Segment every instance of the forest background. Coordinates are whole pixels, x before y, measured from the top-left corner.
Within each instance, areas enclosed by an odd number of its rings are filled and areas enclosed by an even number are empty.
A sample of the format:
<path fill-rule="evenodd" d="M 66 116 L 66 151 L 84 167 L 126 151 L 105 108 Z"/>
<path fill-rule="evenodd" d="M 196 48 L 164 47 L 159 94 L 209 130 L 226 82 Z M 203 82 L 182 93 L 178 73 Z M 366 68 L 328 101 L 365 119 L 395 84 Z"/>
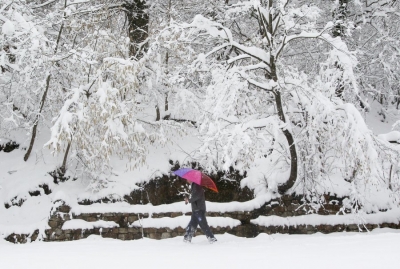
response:
<path fill-rule="evenodd" d="M 396 145 L 400 137 L 399 107 L 400 101 L 400 37 L 399 2 L 395 0 L 317 0 L 313 1 L 285 0 L 218 1 L 214 0 L 75 0 L 22 1 L 4 0 L 0 4 L 0 120 L 1 170 L 0 187 L 2 202 L 9 207 L 29 199 L 38 188 L 41 194 L 61 192 L 78 201 L 105 199 L 122 202 L 125 196 L 152 179 L 158 179 L 169 174 L 174 167 L 194 166 L 210 174 L 222 173 L 219 182 L 234 182 L 250 189 L 255 197 L 268 194 L 275 198 L 285 194 L 301 195 L 316 211 L 328 195 L 343 198 L 343 211 L 372 213 L 399 207 L 400 182 L 399 153 Z M 381 123 L 390 124 L 391 130 L 370 130 Z M 241 177 L 233 180 L 228 174 L 233 172 Z"/>

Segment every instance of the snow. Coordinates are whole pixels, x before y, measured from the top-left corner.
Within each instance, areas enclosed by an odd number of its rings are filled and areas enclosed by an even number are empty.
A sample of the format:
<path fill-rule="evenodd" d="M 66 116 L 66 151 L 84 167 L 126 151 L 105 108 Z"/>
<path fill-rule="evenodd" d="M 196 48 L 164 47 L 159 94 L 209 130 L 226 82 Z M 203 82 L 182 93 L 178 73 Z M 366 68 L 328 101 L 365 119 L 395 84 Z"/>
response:
<path fill-rule="evenodd" d="M 393 141 L 397 142 L 400 141 L 400 132 L 398 131 L 392 131 L 386 134 L 382 134 L 378 135 L 378 139 L 379 138 L 386 141 L 390 142 Z"/>
<path fill-rule="evenodd" d="M 347 225 L 356 224 L 362 226 L 363 222 L 370 224 L 395 223 L 400 223 L 400 209 L 390 210 L 386 212 L 381 212 L 374 214 L 363 214 L 355 215 L 351 214 L 343 215 L 319 215 L 313 214 L 301 216 L 293 217 L 287 217 L 285 218 L 277 216 L 260 216 L 256 219 L 251 221 L 251 223 L 264 226 L 285 226 L 285 227 L 301 225 L 310 225 L 314 226 L 319 225 L 336 225 L 343 224 Z"/>
<path fill-rule="evenodd" d="M 191 216 L 178 216 L 180 217 L 171 218 L 167 217 L 161 218 L 146 218 L 138 220 L 132 223 L 130 227 L 156 228 L 162 228 L 166 227 L 167 228 L 174 229 L 178 227 L 186 228 L 190 220 Z M 210 227 L 228 227 L 232 228 L 237 226 L 241 224 L 239 220 L 234 219 L 226 217 L 207 217 L 207 221 Z"/>
<path fill-rule="evenodd" d="M 152 204 L 140 205 L 131 205 L 125 202 L 118 202 L 110 204 L 94 204 L 89 206 L 70 203 L 71 209 L 71 213 L 77 214 L 88 213 L 109 213 L 113 212 L 124 213 L 138 213 L 142 214 L 146 213 L 150 214 L 154 213 L 173 212 L 179 212 L 184 213 L 191 212 L 191 208 L 189 204 L 186 206 L 183 201 L 169 204 L 165 204 L 154 206 Z M 273 197 L 269 194 L 259 196 L 254 199 L 244 202 L 235 202 L 220 203 L 207 201 L 206 203 L 207 211 L 212 212 L 221 212 L 219 213 L 238 211 L 251 211 L 260 207 Z"/>
<path fill-rule="evenodd" d="M 10 36 L 14 34 L 15 30 L 15 26 L 14 25 L 11 21 L 8 20 L 3 24 L 2 29 L 2 33 L 6 35 L 10 35 Z"/>
<path fill-rule="evenodd" d="M 194 237 L 191 244 L 182 243 L 182 237 L 160 240 L 147 239 L 130 241 L 123 241 L 111 239 L 105 239 L 93 235 L 83 240 L 68 242 L 52 242 L 48 243 L 36 242 L 29 244 L 15 245 L 0 241 L 0 267 L 17 269 L 36 268 L 44 269 L 51 268 L 65 269 L 76 268 L 128 268 L 132 267 L 145 268 L 231 268 L 308 268 L 361 268 L 365 269 L 386 268 L 398 268 L 398 250 L 400 246 L 400 231 L 385 228 L 375 230 L 369 233 L 336 233 L 325 235 L 319 233 L 311 235 L 287 235 L 277 234 L 273 235 L 261 234 L 255 238 L 248 239 L 237 237 L 227 234 L 217 236 L 218 242 L 209 245 L 204 235 Z"/>
<path fill-rule="evenodd" d="M 28 234 L 32 233 L 36 229 L 41 229 L 39 230 L 49 229 L 48 222 L 48 217 L 52 204 L 49 198 L 45 196 L 46 197 L 33 197 L 27 200 L 22 207 L 12 207 L 6 210 L 3 205 L 0 208 L 0 237 L 5 237 L 8 235 L 13 233 Z"/>
<path fill-rule="evenodd" d="M 74 220 L 67 221 L 63 224 L 62 228 L 63 230 L 76 229 L 85 229 L 104 228 L 109 228 L 118 227 L 120 226 L 116 223 L 112 221 L 105 221 L 101 220 L 92 222 L 87 222 L 83 220 L 79 219 L 72 219 Z"/>

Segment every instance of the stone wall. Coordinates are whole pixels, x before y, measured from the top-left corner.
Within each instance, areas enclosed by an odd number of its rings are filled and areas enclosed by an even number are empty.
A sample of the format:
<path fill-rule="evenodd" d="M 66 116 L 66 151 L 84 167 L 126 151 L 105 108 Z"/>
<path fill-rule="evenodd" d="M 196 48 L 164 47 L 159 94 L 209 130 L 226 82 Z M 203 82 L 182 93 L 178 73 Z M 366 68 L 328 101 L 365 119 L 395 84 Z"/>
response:
<path fill-rule="evenodd" d="M 86 238 L 91 235 L 99 235 L 105 238 L 111 238 L 123 240 L 133 240 L 140 239 L 144 237 L 154 239 L 162 239 L 183 236 L 185 231 L 180 226 L 174 229 L 166 228 L 151 228 L 131 227 L 131 224 L 139 219 L 148 218 L 150 214 L 132 213 L 85 213 L 77 215 L 71 213 L 71 208 L 60 200 L 52 212 L 48 222 L 50 229 L 45 230 L 45 237 L 41 240 L 48 241 L 68 241 Z M 242 237 L 255 237 L 260 233 L 275 234 L 273 233 L 292 234 L 310 234 L 318 232 L 325 233 L 340 232 L 344 231 L 351 232 L 362 232 L 374 229 L 380 227 L 387 227 L 396 229 L 400 228 L 400 223 L 367 224 L 359 226 L 354 224 L 348 225 L 314 225 L 278 226 L 270 226 L 266 227 L 253 224 L 249 221 L 260 216 L 269 216 L 274 215 L 283 217 L 304 215 L 311 209 L 301 203 L 300 197 L 286 196 L 279 199 L 273 200 L 259 208 L 253 211 L 235 212 L 208 212 L 206 216 L 213 217 L 227 217 L 239 220 L 241 224 L 233 228 L 227 227 L 212 227 L 212 231 L 216 234 L 220 234 L 227 233 Z M 115 222 L 120 227 L 106 228 L 80 229 L 69 230 L 62 228 L 65 222 L 72 219 L 80 219 L 90 223 L 102 220 L 105 221 Z M 11 234 L 5 240 L 15 243 L 24 243 L 37 240 L 39 232 L 35 231 L 31 234 Z M 317 213 L 321 215 L 329 215 L 336 214 L 340 209 L 340 200 L 337 204 L 328 204 L 319 209 Z M 191 213 L 171 212 L 152 214 L 150 218 L 159 218 L 168 217 L 173 218 L 184 215 L 191 215 Z M 199 228 L 195 234 L 203 234 Z"/>
<path fill-rule="evenodd" d="M 55 212 L 49 219 L 49 225 L 51 229 L 46 230 L 46 237 L 43 241 L 67 241 L 85 238 L 92 234 L 99 235 L 105 238 L 111 238 L 125 240 L 131 240 L 140 239 L 144 237 L 154 239 L 162 239 L 175 237 L 184 235 L 185 231 L 181 226 L 174 229 L 166 228 L 151 228 L 131 227 L 130 224 L 140 219 L 148 218 L 150 214 L 144 213 L 86 213 L 75 215 L 70 213 L 70 206 L 63 204 L 57 208 Z M 80 219 L 89 222 L 95 222 L 100 220 L 116 222 L 120 227 L 108 228 L 97 228 L 84 230 L 80 229 L 72 230 L 63 230 L 62 227 L 65 222 L 72 219 Z M 237 227 L 213 227 L 212 229 L 215 234 L 222 234 L 227 232 L 239 236 L 248 236 L 251 229 L 251 236 L 257 236 L 256 225 L 250 224 L 244 224 Z M 244 222 L 250 223 L 251 212 L 227 212 L 225 213 L 213 212 L 206 214 L 211 217 L 221 216 L 222 217 L 228 217 L 240 220 Z M 190 216 L 191 212 L 183 214 L 182 212 L 166 212 L 164 213 L 153 213 L 150 218 L 161 218 L 166 217 L 173 218 L 184 215 Z M 203 234 L 199 228 L 195 234 Z"/>

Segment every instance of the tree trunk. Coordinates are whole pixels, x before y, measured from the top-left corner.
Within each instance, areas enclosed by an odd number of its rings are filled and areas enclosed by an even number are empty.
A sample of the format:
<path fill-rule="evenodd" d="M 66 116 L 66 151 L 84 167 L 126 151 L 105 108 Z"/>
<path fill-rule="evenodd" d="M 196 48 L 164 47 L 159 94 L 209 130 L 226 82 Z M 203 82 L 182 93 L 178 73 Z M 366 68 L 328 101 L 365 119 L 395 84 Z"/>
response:
<path fill-rule="evenodd" d="M 46 79 L 46 87 L 44 92 L 42 96 L 40 108 L 35 120 L 32 130 L 32 134 L 30 144 L 28 149 L 25 155 L 24 156 L 24 161 L 27 161 L 30 155 L 35 141 L 37 130 L 38 125 L 39 123 L 40 115 L 43 109 L 44 104 L 46 99 L 49 87 L 50 82 L 51 74 L 49 74 Z"/>
<path fill-rule="evenodd" d="M 164 111 L 168 111 L 169 107 L 168 98 L 168 92 L 165 93 L 164 106 Z M 168 74 L 169 70 L 168 71 L 169 65 L 168 67 L 169 61 L 169 54 L 167 50 L 165 59 L 166 71 L 166 75 Z M 170 5 L 169 8 L 171 8 L 171 0 L 169 4 Z M 164 85 L 167 86 L 169 85 Z"/>
<path fill-rule="evenodd" d="M 285 126 L 282 131 L 287 141 L 289 147 L 290 161 L 290 174 L 289 178 L 285 183 L 278 186 L 278 192 L 282 195 L 286 193 L 294 184 L 296 182 L 298 169 L 298 161 L 296 147 L 293 136 L 289 130 Z M 279 89 L 274 89 L 273 93 L 275 97 L 275 102 L 279 118 L 283 123 L 289 124 L 286 119 L 282 103 L 281 94 Z M 270 78 L 277 82 L 277 75 L 276 71 L 275 58 L 271 54 L 270 60 L 271 72 Z"/>
<path fill-rule="evenodd" d="M 284 126 L 282 130 L 288 144 L 290 157 L 290 174 L 288 180 L 284 183 L 278 186 L 278 192 L 282 195 L 286 193 L 289 189 L 293 187 L 294 183 L 296 182 L 298 169 L 298 161 L 296 147 L 293 136 L 289 130 Z M 289 124 L 291 123 L 286 120 L 283 106 L 282 101 L 281 93 L 279 88 L 276 88 L 272 90 L 273 95 L 274 94 L 277 111 L 279 118 L 283 123 Z M 266 73 L 266 78 L 273 80 L 276 82 L 278 81 L 276 66 L 276 59 L 270 50 L 270 59 L 269 63 L 270 69 L 270 74 Z M 269 23 L 263 30 L 263 28 L 259 29 L 266 34 L 265 35 L 270 37 L 270 43 L 269 45 L 272 50 L 274 44 L 274 38 L 275 34 L 274 32 L 273 23 Z M 273 0 L 268 0 L 268 9 L 270 10 L 273 8 L 274 2 Z M 268 21 L 273 22 L 274 20 L 272 13 L 269 13 Z M 260 27 L 264 23 L 260 22 Z"/>
<path fill-rule="evenodd" d="M 155 106 L 156 112 L 156 121 L 159 121 L 161 119 L 160 110 L 158 105 Z"/>
<path fill-rule="evenodd" d="M 71 144 L 71 140 L 68 144 L 66 151 L 64 155 L 62 166 L 61 165 L 60 169 L 63 174 L 64 175 L 66 171 L 66 167 L 67 159 L 69 152 Z"/>
<path fill-rule="evenodd" d="M 147 49 L 147 45 L 145 42 L 148 36 L 148 32 L 149 16 L 146 10 L 147 6 L 145 0 L 132 0 L 130 1 L 126 1 L 123 6 L 125 10 L 128 22 L 128 34 L 130 41 L 129 55 L 135 57 L 139 59 L 143 57 L 144 53 Z"/>
<path fill-rule="evenodd" d="M 283 184 L 278 186 L 278 193 L 283 194 L 292 187 L 296 181 L 297 177 L 298 164 L 296 148 L 293 136 L 289 130 L 284 127 L 282 131 L 287 141 L 289 146 L 290 160 L 290 166 L 291 166 L 289 179 Z M 275 98 L 278 115 L 281 121 L 285 123 L 287 123 L 284 113 L 282 104 L 281 95 L 279 91 L 274 91 Z"/>
<path fill-rule="evenodd" d="M 168 93 L 165 94 L 165 95 L 164 110 L 167 111 L 169 110 L 168 95 Z"/>
<path fill-rule="evenodd" d="M 347 13 L 348 13 L 347 9 L 348 3 L 349 0 L 339 0 L 338 4 L 338 8 L 336 10 L 333 15 L 335 22 L 334 26 L 332 30 L 332 35 L 335 37 L 339 37 L 344 38 L 345 36 L 345 28 L 344 23 L 347 17 Z M 341 76 L 337 81 L 337 83 L 335 91 L 335 95 L 343 100 L 344 85 L 343 80 L 343 75 L 341 75 Z M 343 69 L 340 64 L 336 61 L 335 65 L 338 70 L 343 74 Z"/>
<path fill-rule="evenodd" d="M 343 37 L 345 29 L 344 22 L 346 20 L 348 12 L 348 6 L 349 0 L 339 0 L 338 3 L 338 7 L 334 13 L 335 24 L 333 28 L 332 33 L 334 37 L 339 37 L 337 36 Z"/>

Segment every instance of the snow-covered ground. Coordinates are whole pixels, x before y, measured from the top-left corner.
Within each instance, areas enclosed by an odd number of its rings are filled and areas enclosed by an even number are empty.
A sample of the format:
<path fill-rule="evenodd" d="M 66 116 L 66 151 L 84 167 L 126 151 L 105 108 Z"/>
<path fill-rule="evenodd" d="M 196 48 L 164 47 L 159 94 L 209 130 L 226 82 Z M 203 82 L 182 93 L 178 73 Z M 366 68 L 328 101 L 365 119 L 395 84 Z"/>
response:
<path fill-rule="evenodd" d="M 398 253 L 400 246 L 400 231 L 389 229 L 377 229 L 369 233 L 335 233 L 327 235 L 320 234 L 306 235 L 285 235 L 277 234 L 273 235 L 261 234 L 253 239 L 240 238 L 228 234 L 218 235 L 218 242 L 212 245 L 208 244 L 205 236 L 198 236 L 194 238 L 191 244 L 182 243 L 182 237 L 170 239 L 158 240 L 145 239 L 132 241 L 123 241 L 111 239 L 104 239 L 98 236 L 91 236 L 87 239 L 69 242 L 53 242 L 49 243 L 37 242 L 29 244 L 16 245 L 0 240 L 0 268 L 24 269 L 47 268 L 67 269 L 92 268 L 100 269 L 105 268 L 223 268 L 317 268 L 399 268 Z"/>

